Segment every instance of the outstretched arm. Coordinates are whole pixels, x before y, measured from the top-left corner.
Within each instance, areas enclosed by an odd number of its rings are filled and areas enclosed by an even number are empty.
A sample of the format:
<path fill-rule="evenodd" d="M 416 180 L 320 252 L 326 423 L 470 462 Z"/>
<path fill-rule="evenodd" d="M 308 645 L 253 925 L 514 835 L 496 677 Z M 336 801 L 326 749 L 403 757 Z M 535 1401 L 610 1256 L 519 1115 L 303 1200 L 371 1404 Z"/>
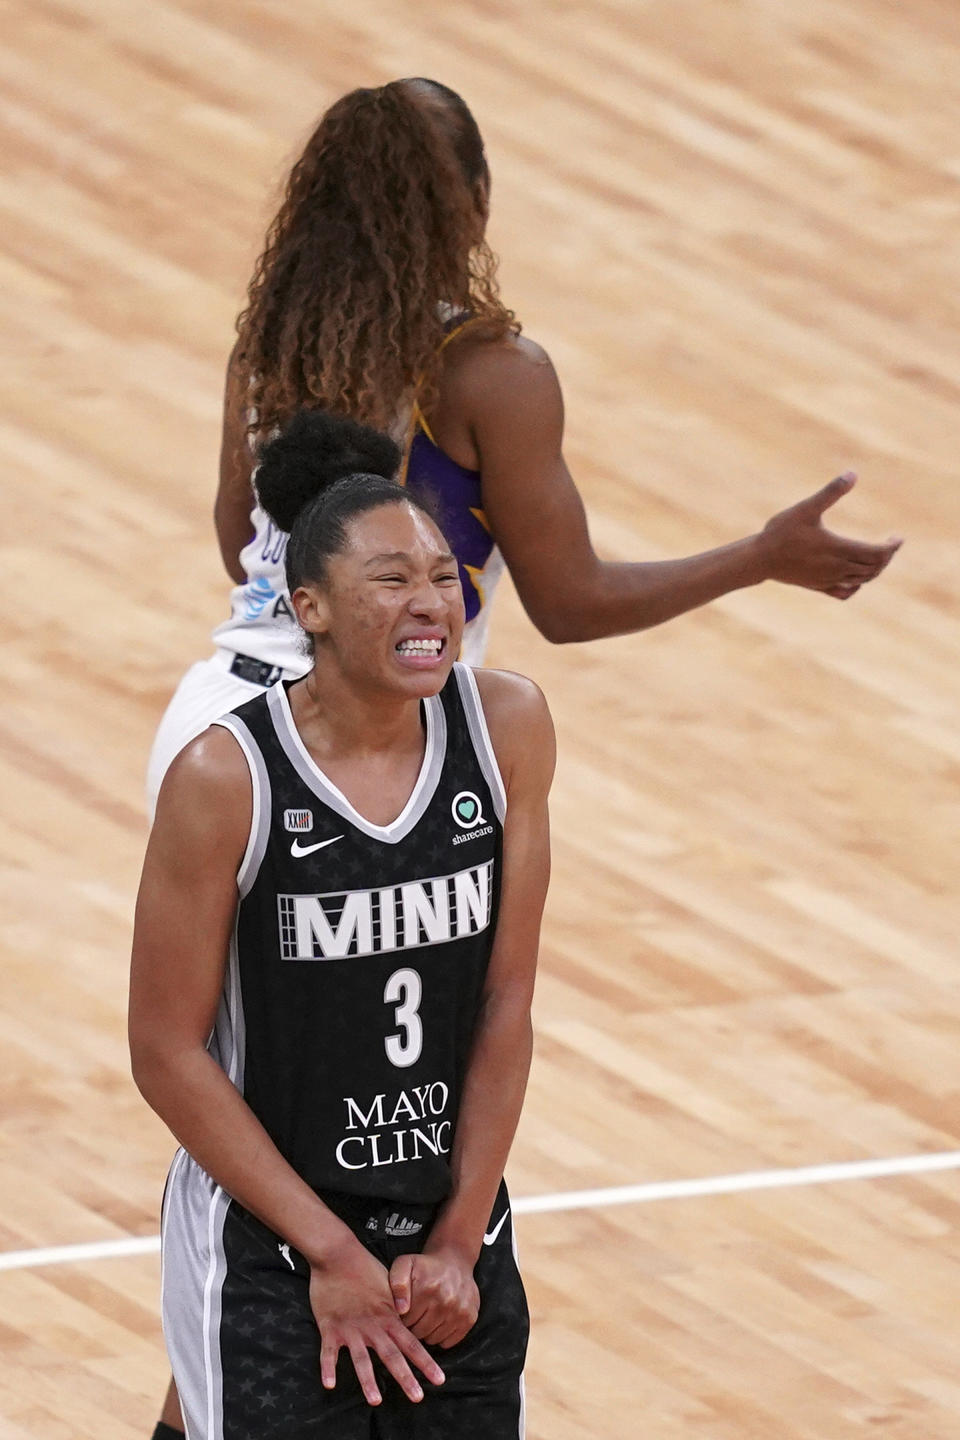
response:
<path fill-rule="evenodd" d="M 476 674 L 488 725 L 507 793 L 507 813 L 504 829 L 501 897 L 495 937 L 462 1094 L 451 1157 L 452 1187 L 421 1254 L 402 1256 L 391 1269 L 391 1281 L 398 1308 L 415 1336 L 447 1349 L 463 1338 L 477 1318 L 479 1297 L 472 1277 L 521 1111 L 532 1051 L 531 1009 L 542 914 L 549 876 L 549 839 L 547 797 L 554 770 L 555 744 L 552 723 L 543 696 L 532 683 L 518 676 L 489 671 Z"/>
<path fill-rule="evenodd" d="M 485 512 L 527 613 L 546 638 L 555 642 L 583 641 L 650 628 L 738 589 L 770 579 L 814 589 L 843 600 L 881 572 L 901 543 L 868 544 L 836 535 L 823 526 L 823 513 L 847 493 L 856 479 L 851 473 L 837 478 L 815 494 L 773 517 L 759 533 L 702 554 L 664 562 L 613 563 L 600 560 L 592 548 L 583 504 L 562 456 L 563 404 L 557 376 L 546 354 L 522 337 L 499 345 L 476 345 L 463 359 L 458 390 L 479 456 Z"/>

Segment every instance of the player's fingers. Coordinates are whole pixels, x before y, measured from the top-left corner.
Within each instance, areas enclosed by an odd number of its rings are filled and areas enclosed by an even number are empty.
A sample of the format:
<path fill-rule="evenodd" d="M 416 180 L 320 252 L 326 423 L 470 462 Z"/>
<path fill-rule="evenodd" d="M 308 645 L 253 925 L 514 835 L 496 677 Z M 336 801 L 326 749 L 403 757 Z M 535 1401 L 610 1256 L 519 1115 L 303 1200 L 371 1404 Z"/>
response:
<path fill-rule="evenodd" d="M 381 1336 L 375 1343 L 376 1351 L 384 1365 L 403 1390 L 408 1399 L 416 1403 L 423 1399 L 423 1390 L 397 1343 L 388 1336 Z"/>
<path fill-rule="evenodd" d="M 849 584 L 845 585 L 839 585 L 828 588 L 824 593 L 833 598 L 840 600 L 846 600 L 852 597 L 861 588 L 859 584 Z"/>
<path fill-rule="evenodd" d="M 357 1378 L 367 1403 L 374 1406 L 381 1404 L 382 1398 L 374 1373 L 367 1345 L 361 1337 L 355 1336 L 349 1340 L 348 1345 Z"/>
<path fill-rule="evenodd" d="M 821 515 L 851 490 L 856 481 L 855 472 L 846 472 L 832 480 L 812 495 L 794 507 L 794 514 L 800 512 L 813 519 Z"/>
<path fill-rule="evenodd" d="M 888 559 L 876 560 L 858 560 L 840 556 L 836 562 L 847 572 L 843 577 L 842 583 L 848 579 L 852 580 L 874 578 L 889 563 Z"/>
<path fill-rule="evenodd" d="M 406 1317 L 410 1311 L 413 1262 L 415 1258 L 411 1255 L 405 1255 L 398 1258 L 391 1267 L 389 1273 L 389 1280 L 397 1312 Z"/>
<path fill-rule="evenodd" d="M 443 1370 L 429 1354 L 419 1340 L 410 1330 L 403 1326 L 397 1338 L 397 1343 L 409 1362 L 416 1366 L 429 1382 L 436 1385 L 444 1383 L 445 1377 Z"/>
<path fill-rule="evenodd" d="M 328 1327 L 321 1335 L 320 1370 L 322 1386 L 329 1390 L 335 1388 L 337 1362 L 341 1343 L 334 1337 L 333 1330 Z"/>
<path fill-rule="evenodd" d="M 847 573 L 841 576 L 838 583 L 867 583 L 876 578 L 883 573 L 892 557 L 888 557 L 880 563 L 847 563 L 844 567 Z"/>
<path fill-rule="evenodd" d="M 431 1328 L 429 1333 L 421 1337 L 425 1343 L 435 1347 L 447 1348 L 449 1336 L 454 1332 L 448 1321 L 437 1325 Z"/>
<path fill-rule="evenodd" d="M 466 1303 L 454 1304 L 426 1316 L 417 1327 L 411 1327 L 418 1339 L 429 1345 L 447 1348 L 456 1343 L 466 1335 L 476 1322 L 479 1313 L 477 1308 Z"/>
<path fill-rule="evenodd" d="M 886 557 L 883 561 L 881 568 L 885 568 L 903 545 L 903 539 L 898 537 L 888 542 L 886 548 L 887 552 Z"/>
<path fill-rule="evenodd" d="M 835 568 L 833 574 L 826 577 L 826 582 L 820 588 L 826 589 L 830 586 L 845 586 L 866 584 L 877 578 L 883 567 L 857 567 L 845 564 Z"/>
<path fill-rule="evenodd" d="M 450 1317 L 444 1322 L 438 1325 L 434 1331 L 427 1339 L 427 1344 L 444 1349 L 449 1349 L 461 1341 L 473 1326 L 474 1320 L 461 1312 L 454 1316 Z"/>
<path fill-rule="evenodd" d="M 431 1305 L 415 1296 L 408 1311 L 403 1317 L 404 1323 L 410 1331 L 419 1336 L 421 1327 L 430 1325 Z"/>
<path fill-rule="evenodd" d="M 443 1318 L 438 1316 L 433 1309 L 425 1309 L 415 1322 L 408 1317 L 405 1321 L 411 1333 L 419 1340 L 425 1343 L 433 1343 L 433 1337 L 436 1331 L 448 1322 Z"/>
<path fill-rule="evenodd" d="M 449 1332 L 444 1338 L 435 1342 L 441 1349 L 449 1349 L 460 1343 L 470 1331 L 472 1324 L 462 1324 Z"/>
<path fill-rule="evenodd" d="M 876 567 L 881 568 L 887 564 L 903 543 L 902 539 L 896 538 L 882 544 L 869 543 L 830 533 L 834 557 L 852 565 L 861 565 L 869 568 Z"/>

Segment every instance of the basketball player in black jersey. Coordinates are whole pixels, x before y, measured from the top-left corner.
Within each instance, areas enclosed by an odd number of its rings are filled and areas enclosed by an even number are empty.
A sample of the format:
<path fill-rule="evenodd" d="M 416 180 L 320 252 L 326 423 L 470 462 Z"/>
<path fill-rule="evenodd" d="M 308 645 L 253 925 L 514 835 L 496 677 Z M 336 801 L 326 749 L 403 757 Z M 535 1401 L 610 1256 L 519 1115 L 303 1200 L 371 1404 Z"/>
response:
<path fill-rule="evenodd" d="M 343 437 L 374 471 L 391 473 L 394 447 L 384 438 L 313 411 L 266 448 L 257 484 L 262 502 L 303 508 L 274 517 L 291 535 L 287 559 L 290 594 L 314 657 L 305 680 L 272 688 L 222 719 L 180 753 L 164 780 L 139 894 L 132 965 L 130 1027 L 134 1074 L 145 1097 L 181 1141 L 163 1199 L 164 1326 L 190 1440 L 442 1440 L 497 1440 L 522 1435 L 527 1309 L 514 1257 L 510 1204 L 501 1177 L 522 1104 L 531 1050 L 530 1006 L 549 863 L 546 800 L 554 763 L 553 729 L 540 691 L 522 677 L 454 665 L 465 615 L 455 559 L 423 504 L 376 472 L 338 478 Z"/>

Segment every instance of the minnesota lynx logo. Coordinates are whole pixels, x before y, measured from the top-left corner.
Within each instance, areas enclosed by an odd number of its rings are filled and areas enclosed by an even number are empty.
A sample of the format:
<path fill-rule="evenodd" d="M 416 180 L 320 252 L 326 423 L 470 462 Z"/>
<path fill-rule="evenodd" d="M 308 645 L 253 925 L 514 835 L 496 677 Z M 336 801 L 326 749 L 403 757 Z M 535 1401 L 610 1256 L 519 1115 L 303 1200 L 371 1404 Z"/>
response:
<path fill-rule="evenodd" d="M 493 860 L 444 877 L 414 881 L 380 889 L 313 895 L 278 894 L 278 914 L 280 953 L 282 960 L 305 961 L 367 956 L 446 942 L 479 933 L 490 924 L 493 877 Z"/>

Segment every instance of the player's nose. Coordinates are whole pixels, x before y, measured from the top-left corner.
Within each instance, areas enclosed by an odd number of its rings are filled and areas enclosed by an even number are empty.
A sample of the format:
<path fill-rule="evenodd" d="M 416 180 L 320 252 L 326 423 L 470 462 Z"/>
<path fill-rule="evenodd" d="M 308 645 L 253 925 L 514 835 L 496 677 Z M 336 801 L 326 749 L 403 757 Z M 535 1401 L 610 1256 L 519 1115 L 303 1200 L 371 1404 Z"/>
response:
<path fill-rule="evenodd" d="M 409 612 L 418 618 L 435 622 L 440 620 L 446 613 L 448 605 L 448 597 L 443 588 L 428 579 L 425 579 L 413 589 L 409 599 L 408 606 Z"/>

